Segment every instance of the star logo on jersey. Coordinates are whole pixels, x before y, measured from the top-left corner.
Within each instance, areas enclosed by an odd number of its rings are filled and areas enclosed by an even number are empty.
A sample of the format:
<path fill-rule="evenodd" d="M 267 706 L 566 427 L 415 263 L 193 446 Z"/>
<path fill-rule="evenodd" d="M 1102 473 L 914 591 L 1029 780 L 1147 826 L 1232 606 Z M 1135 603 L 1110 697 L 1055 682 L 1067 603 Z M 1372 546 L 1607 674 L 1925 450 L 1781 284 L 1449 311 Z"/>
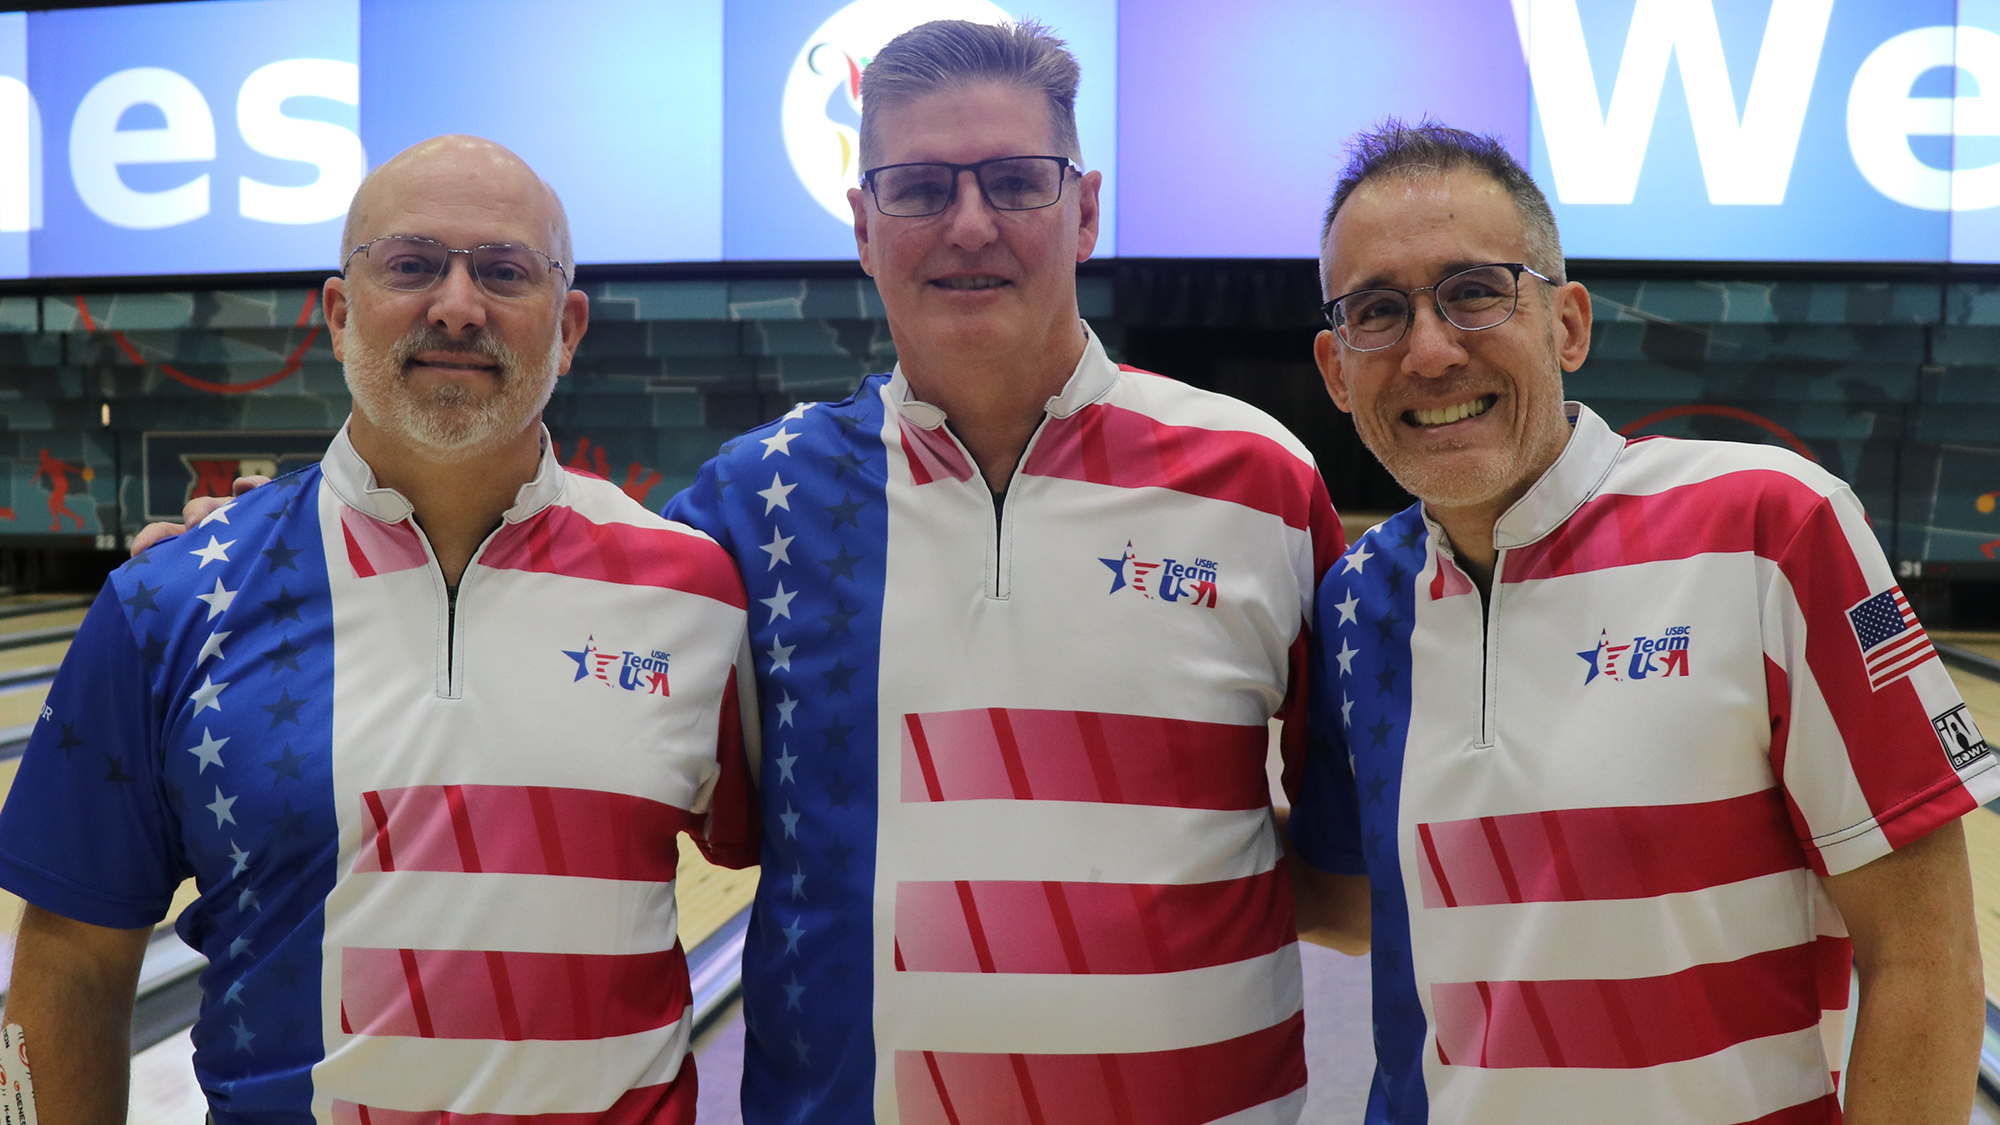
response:
<path fill-rule="evenodd" d="M 592 634 L 579 650 L 562 650 L 562 654 L 575 663 L 574 683 L 589 679 L 625 690 L 666 697 L 670 696 L 668 672 L 670 660 L 668 653 L 655 649 L 642 652 L 637 650 L 607 649 L 597 645 Z"/>
<path fill-rule="evenodd" d="M 1588 685 L 1601 676 L 1613 681 L 1629 681 L 1689 676 L 1690 670 L 1691 626 L 1671 626 L 1659 637 L 1635 636 L 1629 641 L 1615 644 L 1609 641 L 1608 630 L 1602 630 L 1596 648 L 1575 653 L 1589 664 L 1584 683 Z"/>
<path fill-rule="evenodd" d="M 1107 594 L 1116 596 L 1121 590 L 1130 589 L 1146 599 L 1214 608 L 1216 604 L 1219 570 L 1217 563 L 1204 558 L 1196 558 L 1184 563 L 1174 558 L 1164 558 L 1158 561 L 1142 560 L 1135 552 L 1130 540 L 1118 558 L 1098 558 L 1114 575 Z"/>

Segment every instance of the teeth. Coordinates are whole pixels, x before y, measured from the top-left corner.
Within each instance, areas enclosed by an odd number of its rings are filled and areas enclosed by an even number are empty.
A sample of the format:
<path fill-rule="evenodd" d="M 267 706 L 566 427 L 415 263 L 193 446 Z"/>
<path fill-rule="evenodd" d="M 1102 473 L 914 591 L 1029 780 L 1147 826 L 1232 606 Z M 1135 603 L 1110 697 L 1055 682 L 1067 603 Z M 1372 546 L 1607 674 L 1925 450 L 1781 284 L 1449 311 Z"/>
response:
<path fill-rule="evenodd" d="M 1005 283 L 1004 279 L 988 276 L 958 277 L 940 279 L 937 283 L 947 288 L 966 290 L 980 290 L 999 286 Z"/>
<path fill-rule="evenodd" d="M 1439 409 L 1425 410 L 1414 410 L 1410 412 L 1417 424 L 1425 426 L 1440 426 L 1484 413 L 1494 404 L 1493 396 L 1482 397 Z"/>

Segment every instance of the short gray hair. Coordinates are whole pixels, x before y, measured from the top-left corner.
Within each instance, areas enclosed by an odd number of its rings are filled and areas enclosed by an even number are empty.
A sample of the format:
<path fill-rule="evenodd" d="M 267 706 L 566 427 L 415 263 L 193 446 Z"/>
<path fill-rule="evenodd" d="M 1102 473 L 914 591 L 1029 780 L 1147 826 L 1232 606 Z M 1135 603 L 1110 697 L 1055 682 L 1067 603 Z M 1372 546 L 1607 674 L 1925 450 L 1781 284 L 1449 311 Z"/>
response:
<path fill-rule="evenodd" d="M 1527 264 L 1560 282 L 1566 278 L 1558 228 L 1546 197 L 1527 172 L 1497 137 L 1453 128 L 1427 118 L 1412 126 L 1388 117 L 1374 129 L 1357 135 L 1349 144 L 1349 160 L 1336 185 L 1322 223 L 1321 246 L 1324 260 L 1333 223 L 1348 197 L 1365 182 L 1394 175 L 1440 174 L 1469 167 L 1489 176 L 1511 197 L 1525 232 Z M 1327 282 L 1322 266 L 1322 286 Z"/>
<path fill-rule="evenodd" d="M 860 148 L 863 168 L 872 167 L 879 151 L 879 110 L 930 94 L 983 80 L 998 81 L 1041 93 L 1048 99 L 1055 153 L 1018 155 L 1061 155 L 1082 163 L 1074 108 L 1081 69 L 1064 42 L 1034 20 L 994 25 L 958 20 L 936 20 L 917 26 L 889 41 L 862 70 Z"/>

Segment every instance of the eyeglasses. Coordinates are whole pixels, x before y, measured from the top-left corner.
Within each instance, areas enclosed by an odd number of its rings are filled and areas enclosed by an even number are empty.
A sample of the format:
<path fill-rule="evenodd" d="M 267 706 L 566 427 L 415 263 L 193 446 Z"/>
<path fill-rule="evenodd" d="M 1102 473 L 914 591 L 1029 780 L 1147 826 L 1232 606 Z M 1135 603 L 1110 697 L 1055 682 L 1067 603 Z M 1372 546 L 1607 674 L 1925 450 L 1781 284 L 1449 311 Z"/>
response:
<path fill-rule="evenodd" d="M 552 272 L 569 283 L 562 264 L 541 251 L 525 246 L 505 243 L 485 244 L 466 249 L 451 248 L 431 238 L 393 234 L 354 247 L 343 264 L 342 276 L 359 255 L 367 278 L 392 290 L 414 292 L 428 289 L 449 271 L 452 255 L 467 255 L 471 276 L 487 293 L 500 298 L 519 298 L 539 293 Z"/>
<path fill-rule="evenodd" d="M 893 164 L 864 171 L 861 184 L 872 194 L 878 212 L 891 217 L 926 217 L 944 212 L 955 199 L 959 172 L 972 172 L 986 201 L 997 211 L 1023 211 L 1045 208 L 1058 202 L 1069 170 L 1082 171 L 1068 158 L 1056 156 L 1012 156 L 965 164 L 930 162 Z"/>
<path fill-rule="evenodd" d="M 1460 270 L 1431 285 L 1407 291 L 1387 287 L 1357 290 L 1324 303 L 1320 309 L 1331 327 L 1352 351 L 1365 352 L 1383 350 L 1398 344 L 1415 318 L 1415 295 L 1429 291 L 1439 316 L 1463 331 L 1479 331 L 1495 327 L 1509 320 L 1518 306 L 1520 274 L 1525 273 L 1555 287 L 1562 284 L 1521 263 L 1491 263 Z"/>

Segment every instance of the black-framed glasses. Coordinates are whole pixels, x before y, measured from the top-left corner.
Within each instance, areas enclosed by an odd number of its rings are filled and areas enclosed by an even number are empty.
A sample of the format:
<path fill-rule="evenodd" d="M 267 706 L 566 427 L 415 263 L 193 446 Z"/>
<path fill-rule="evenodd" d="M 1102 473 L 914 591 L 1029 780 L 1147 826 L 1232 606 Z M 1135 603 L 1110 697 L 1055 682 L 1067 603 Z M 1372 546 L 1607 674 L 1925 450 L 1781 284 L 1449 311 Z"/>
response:
<path fill-rule="evenodd" d="M 1524 273 L 1553 286 L 1562 284 L 1521 263 L 1490 263 L 1458 270 L 1433 285 L 1406 291 L 1385 287 L 1357 290 L 1323 303 L 1321 310 L 1331 328 L 1353 351 L 1366 352 L 1391 348 L 1403 338 L 1414 319 L 1416 294 L 1430 291 L 1436 311 L 1447 322 L 1464 331 L 1478 331 L 1495 327 L 1509 320 L 1518 306 L 1520 276 Z"/>
<path fill-rule="evenodd" d="M 944 212 L 955 199 L 959 172 L 971 171 L 986 201 L 997 211 L 1024 211 L 1044 208 L 1059 202 L 1068 172 L 1081 170 L 1069 158 L 1057 156 L 1009 156 L 967 164 L 920 162 L 887 165 L 865 170 L 860 181 L 873 198 L 878 212 L 891 217 L 926 217 Z"/>
<path fill-rule="evenodd" d="M 420 236 L 392 235 L 371 240 L 352 249 L 342 265 L 343 277 L 358 255 L 367 278 L 392 290 L 411 292 L 427 290 L 449 271 L 452 255 L 466 255 L 472 278 L 491 295 L 504 298 L 527 297 L 541 292 L 552 272 L 568 285 L 567 274 L 561 262 L 533 247 L 507 243 L 484 244 L 467 249 L 451 248 L 436 240 Z"/>

